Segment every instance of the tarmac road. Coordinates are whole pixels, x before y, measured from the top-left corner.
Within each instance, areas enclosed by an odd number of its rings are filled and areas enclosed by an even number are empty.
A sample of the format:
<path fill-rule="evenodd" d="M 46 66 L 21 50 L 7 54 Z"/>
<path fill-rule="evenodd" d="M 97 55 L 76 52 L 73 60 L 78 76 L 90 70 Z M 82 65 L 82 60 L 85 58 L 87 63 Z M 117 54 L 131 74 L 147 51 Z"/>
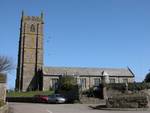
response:
<path fill-rule="evenodd" d="M 120 113 L 150 113 L 149 109 L 148 111 L 135 111 L 137 110 L 131 111 L 119 111 L 103 110 L 99 110 L 93 109 L 90 107 L 88 106 L 96 106 L 98 105 L 82 104 L 46 104 L 30 103 L 14 103 L 10 102 L 9 105 L 11 111 L 9 112 L 12 113 L 117 113 L 115 112 Z"/>

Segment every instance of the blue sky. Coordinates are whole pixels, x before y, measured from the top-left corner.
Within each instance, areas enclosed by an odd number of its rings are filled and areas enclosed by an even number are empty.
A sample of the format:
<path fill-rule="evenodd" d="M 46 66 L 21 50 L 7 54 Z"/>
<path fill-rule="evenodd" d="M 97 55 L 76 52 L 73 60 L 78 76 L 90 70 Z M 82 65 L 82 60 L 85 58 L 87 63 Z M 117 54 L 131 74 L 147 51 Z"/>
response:
<path fill-rule="evenodd" d="M 149 42 L 150 42 L 150 0 L 0 0 L 0 36 L 0 55 L 5 55 L 12 58 L 16 67 L 17 61 L 19 34 L 21 11 L 24 10 L 26 15 L 32 15 L 39 16 L 42 10 L 44 13 L 44 66 L 54 66 L 93 67 L 102 67 L 121 68 L 125 68 L 129 66 L 135 74 L 135 81 L 142 81 L 144 78 L 146 73 L 148 73 L 150 68 L 150 51 L 149 53 L 150 46 Z M 15 78 L 16 74 L 15 69 L 8 75 L 8 88 L 14 88 Z"/>

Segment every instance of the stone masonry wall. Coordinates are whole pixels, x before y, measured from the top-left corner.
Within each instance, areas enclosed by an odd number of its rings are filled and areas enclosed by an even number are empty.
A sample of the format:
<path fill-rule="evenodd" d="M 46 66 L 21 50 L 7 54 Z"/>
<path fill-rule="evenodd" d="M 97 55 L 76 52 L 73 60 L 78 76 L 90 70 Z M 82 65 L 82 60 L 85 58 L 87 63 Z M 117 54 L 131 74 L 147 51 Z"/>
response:
<path fill-rule="evenodd" d="M 149 106 L 149 101 L 147 96 L 145 95 L 138 94 L 134 94 L 130 95 L 122 94 L 123 95 L 118 95 L 107 99 L 106 104 L 107 108 L 145 108 L 149 107 L 148 104 Z"/>
<path fill-rule="evenodd" d="M 0 113 L 10 113 L 8 112 L 12 113 L 13 112 L 9 111 L 9 109 L 8 105 L 3 105 L 5 106 L 0 107 Z"/>
<path fill-rule="evenodd" d="M 6 95 L 6 75 L 2 73 L 0 73 L 0 100 L 4 100 L 5 103 Z"/>
<path fill-rule="evenodd" d="M 4 83 L 0 83 L 0 99 L 1 99 L 5 101 L 6 95 L 6 84 Z"/>

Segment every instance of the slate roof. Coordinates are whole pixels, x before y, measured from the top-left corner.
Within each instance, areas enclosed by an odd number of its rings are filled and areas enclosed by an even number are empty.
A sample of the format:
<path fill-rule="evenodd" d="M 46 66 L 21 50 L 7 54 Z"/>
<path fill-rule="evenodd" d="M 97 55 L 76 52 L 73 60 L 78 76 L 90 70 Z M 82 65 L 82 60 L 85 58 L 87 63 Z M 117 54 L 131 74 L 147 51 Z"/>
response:
<path fill-rule="evenodd" d="M 75 75 L 90 76 L 103 76 L 103 72 L 107 73 L 110 76 L 130 76 L 134 77 L 134 75 L 132 71 L 128 68 L 96 68 L 80 67 L 44 67 L 43 70 L 43 74 L 46 75 Z"/>

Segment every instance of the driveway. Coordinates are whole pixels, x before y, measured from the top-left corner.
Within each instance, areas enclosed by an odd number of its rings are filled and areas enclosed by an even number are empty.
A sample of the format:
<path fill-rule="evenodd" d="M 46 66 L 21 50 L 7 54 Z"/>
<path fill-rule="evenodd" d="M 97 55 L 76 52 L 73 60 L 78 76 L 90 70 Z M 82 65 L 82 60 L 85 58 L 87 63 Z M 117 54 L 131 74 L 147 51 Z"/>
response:
<path fill-rule="evenodd" d="M 118 111 L 102 110 L 96 110 L 89 107 L 90 106 L 95 106 L 97 105 L 83 104 L 43 104 L 27 103 L 9 103 L 9 104 L 11 111 L 10 113 L 117 113 L 115 112 L 120 113 L 149 113 L 150 111 Z"/>

